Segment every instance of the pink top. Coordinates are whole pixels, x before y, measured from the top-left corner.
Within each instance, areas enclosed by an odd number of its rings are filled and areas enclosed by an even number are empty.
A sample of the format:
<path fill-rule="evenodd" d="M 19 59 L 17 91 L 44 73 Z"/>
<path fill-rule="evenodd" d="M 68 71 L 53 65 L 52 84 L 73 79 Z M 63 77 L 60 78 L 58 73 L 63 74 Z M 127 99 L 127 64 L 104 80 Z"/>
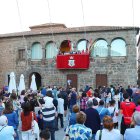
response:
<path fill-rule="evenodd" d="M 140 112 L 140 106 L 139 104 L 136 108 L 137 109 L 135 110 Z"/>

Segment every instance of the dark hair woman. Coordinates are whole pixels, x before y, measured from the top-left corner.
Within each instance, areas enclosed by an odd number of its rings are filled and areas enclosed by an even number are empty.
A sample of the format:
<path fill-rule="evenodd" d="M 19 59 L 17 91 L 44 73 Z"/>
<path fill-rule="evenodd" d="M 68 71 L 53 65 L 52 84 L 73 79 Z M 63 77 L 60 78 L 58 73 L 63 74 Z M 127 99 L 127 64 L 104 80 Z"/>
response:
<path fill-rule="evenodd" d="M 103 119 L 103 126 L 104 126 L 103 130 L 98 130 L 95 137 L 95 140 L 99 140 L 99 138 L 100 136 L 101 138 L 100 139 L 103 140 L 108 140 L 106 139 L 113 140 L 121 140 L 121 135 L 119 130 L 115 129 L 114 128 L 114 124 L 112 118 L 109 116 L 105 116 Z"/>
<path fill-rule="evenodd" d="M 35 137 L 32 133 L 32 119 L 36 120 L 37 122 L 37 119 L 35 113 L 31 111 L 31 107 L 30 102 L 26 101 L 28 102 L 25 102 L 23 109 L 23 112 L 21 112 L 21 120 L 22 124 L 21 128 L 22 132 L 22 139 L 25 140 L 34 140 L 35 138 Z"/>
<path fill-rule="evenodd" d="M 14 110 L 13 107 L 13 103 L 8 99 L 5 103 L 5 109 L 3 110 L 3 114 L 7 117 L 8 121 L 8 126 L 13 126 L 14 130 L 15 130 L 16 136 L 14 139 L 17 140 L 19 139 L 18 136 L 17 130 L 18 126 L 19 123 L 17 114 Z"/>

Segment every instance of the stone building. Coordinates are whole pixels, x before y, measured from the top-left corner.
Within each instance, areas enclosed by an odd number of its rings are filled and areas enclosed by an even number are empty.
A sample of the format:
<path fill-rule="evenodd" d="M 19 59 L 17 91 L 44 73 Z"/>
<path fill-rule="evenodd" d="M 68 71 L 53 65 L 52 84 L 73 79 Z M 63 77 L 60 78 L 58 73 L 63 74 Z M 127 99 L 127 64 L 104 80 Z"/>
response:
<path fill-rule="evenodd" d="M 0 37 L 0 86 L 8 85 L 10 72 L 15 72 L 16 78 L 16 82 L 19 83 L 20 74 L 24 74 L 26 86 L 28 89 L 30 84 L 32 74 L 35 74 L 38 88 L 43 85 L 67 86 L 69 80 L 72 87 L 74 86 L 79 89 L 86 85 L 86 84 L 95 88 L 100 85 L 108 86 L 112 84 L 114 85 L 121 84 L 125 85 L 132 84 L 136 84 L 137 80 L 137 65 L 136 56 L 137 58 L 136 49 L 136 37 L 139 32 L 139 28 L 129 27 L 102 26 L 92 26 L 84 27 L 68 28 L 63 24 L 44 24 L 30 27 L 30 31 L 20 32 L 19 33 L 1 34 Z M 85 68 L 79 68 L 59 69 L 55 66 L 57 66 L 57 56 L 58 52 L 63 52 L 65 57 L 68 53 L 73 52 L 86 52 L 88 47 L 89 53 L 89 67 Z"/>

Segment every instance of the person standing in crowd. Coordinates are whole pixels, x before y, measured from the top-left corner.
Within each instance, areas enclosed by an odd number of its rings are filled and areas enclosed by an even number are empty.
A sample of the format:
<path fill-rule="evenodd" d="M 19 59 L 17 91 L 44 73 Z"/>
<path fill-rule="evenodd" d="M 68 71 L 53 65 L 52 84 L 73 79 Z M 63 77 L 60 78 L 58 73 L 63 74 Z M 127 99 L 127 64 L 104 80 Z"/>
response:
<path fill-rule="evenodd" d="M 87 105 L 88 107 L 85 111 L 85 113 L 87 117 L 86 116 L 85 126 L 91 129 L 92 131 L 92 136 L 93 140 L 95 139 L 95 135 L 98 130 L 100 129 L 100 125 L 101 121 L 100 122 L 100 117 L 97 110 L 93 108 L 93 101 L 92 100 L 88 100 Z"/>
<path fill-rule="evenodd" d="M 109 105 L 109 101 L 111 101 L 111 97 L 112 97 L 111 93 L 110 88 L 106 88 L 105 93 L 106 93 L 105 96 L 105 107 L 108 107 Z"/>
<path fill-rule="evenodd" d="M 132 101 L 131 103 L 129 99 L 129 95 L 130 94 L 127 93 L 123 94 L 124 101 L 122 103 L 121 101 L 120 108 L 121 109 L 120 112 L 121 112 L 123 116 L 122 115 L 121 128 L 121 134 L 124 135 L 126 129 L 129 128 L 130 128 L 130 127 L 132 116 L 135 110 L 136 106 Z"/>
<path fill-rule="evenodd" d="M 2 115 L 1 117 L 0 115 L 0 139 L 3 140 L 14 140 L 14 137 L 16 137 L 16 134 L 13 127 L 11 126 L 6 125 L 8 124 L 8 120 L 6 116 Z"/>
<path fill-rule="evenodd" d="M 137 102 L 137 105 L 135 111 L 136 111 L 140 112 L 140 98 Z"/>
<path fill-rule="evenodd" d="M 104 116 L 108 115 L 109 117 L 110 115 L 110 113 L 108 109 L 104 107 L 104 101 L 102 100 L 100 100 L 99 105 L 97 109 L 98 112 L 100 117 L 101 123 L 101 130 L 103 126 L 103 120 Z"/>
<path fill-rule="evenodd" d="M 47 93 L 46 87 L 43 85 L 41 92 L 41 93 L 45 98 L 46 95 L 46 91 Z"/>
<path fill-rule="evenodd" d="M 77 114 L 80 110 L 78 105 L 74 105 L 73 108 L 72 112 L 70 116 L 69 123 L 69 125 L 73 125 L 76 124 L 76 112 Z"/>
<path fill-rule="evenodd" d="M 68 95 L 65 89 L 61 87 L 60 89 L 60 93 L 63 100 L 64 98 L 64 121 L 66 118 L 68 106 Z"/>
<path fill-rule="evenodd" d="M 21 105 L 24 101 L 25 94 L 25 90 L 22 90 L 21 93 L 21 95 L 19 96 L 20 98 L 19 100 L 20 102 Z"/>
<path fill-rule="evenodd" d="M 91 101 L 93 101 L 93 108 L 96 109 L 98 108 L 98 102 L 95 98 Z"/>
<path fill-rule="evenodd" d="M 80 99 L 80 111 L 84 111 L 83 112 L 87 109 L 87 104 L 86 103 L 88 99 L 88 97 L 86 97 L 86 94 L 83 90 L 82 95 Z"/>
<path fill-rule="evenodd" d="M 119 112 L 117 108 L 115 106 L 115 100 L 111 100 L 110 102 L 110 106 L 108 108 L 109 111 L 113 120 L 114 126 L 114 128 L 118 128 L 118 118 Z"/>
<path fill-rule="evenodd" d="M 111 100 L 112 100 L 115 94 L 115 87 L 112 85 L 110 85 L 111 98 Z"/>
<path fill-rule="evenodd" d="M 63 122 L 64 110 L 64 99 L 62 99 L 62 95 L 60 94 L 58 94 L 58 100 L 57 98 L 58 102 L 57 113 L 58 113 L 57 120 L 57 127 L 58 125 L 59 118 L 60 118 L 61 128 L 65 127 L 64 126 Z"/>
<path fill-rule="evenodd" d="M 133 116 L 133 120 L 135 124 L 135 127 L 134 128 L 130 128 L 126 129 L 124 136 L 124 140 L 139 140 L 140 138 L 140 112 L 135 112 Z"/>
<path fill-rule="evenodd" d="M 68 135 L 70 140 L 91 140 L 92 138 L 92 130 L 84 125 L 84 124 L 86 120 L 86 114 L 83 112 L 81 111 L 77 113 L 76 116 L 76 121 L 77 123 L 73 125 L 70 125 L 66 130 L 66 136 Z"/>
<path fill-rule="evenodd" d="M 53 92 L 49 90 L 49 92 L 48 90 L 45 98 L 44 96 L 45 104 L 42 108 L 40 112 L 41 112 L 40 115 L 41 120 L 43 117 L 43 125 L 44 129 L 48 128 L 51 134 L 51 140 L 55 140 L 55 136 L 56 122 L 55 118 L 56 116 L 56 109 L 53 103 L 52 93 Z"/>
<path fill-rule="evenodd" d="M 129 95 L 131 101 L 133 91 L 132 90 L 129 84 L 128 87 L 126 90 L 126 91 Z"/>
<path fill-rule="evenodd" d="M 120 94 L 119 96 L 118 91 L 115 91 L 115 94 L 113 98 L 115 101 L 115 106 L 118 110 L 119 109 L 120 103 Z"/>
<path fill-rule="evenodd" d="M 95 98 L 98 102 L 98 105 L 99 103 L 101 99 L 100 100 L 99 95 L 96 91 L 94 94 L 94 100 Z"/>
<path fill-rule="evenodd" d="M 54 103 L 53 102 L 53 100 L 52 91 L 50 90 L 48 90 L 45 97 L 43 98 L 45 102 L 45 105 L 50 104 Z"/>
<path fill-rule="evenodd" d="M 52 90 L 52 92 L 54 99 L 57 99 L 58 98 L 57 94 L 58 96 L 57 92 L 58 94 L 57 89 L 57 87 L 55 85 Z"/>
<path fill-rule="evenodd" d="M 35 114 L 32 110 L 31 112 L 31 105 L 29 101 L 25 102 L 25 103 L 23 107 L 23 112 L 21 112 L 21 123 L 22 121 L 21 125 L 22 123 L 21 127 L 22 135 L 22 140 L 35 140 L 35 136 L 32 132 L 32 121 L 33 119 L 37 121 L 37 119 Z"/>
<path fill-rule="evenodd" d="M 13 127 L 16 134 L 16 137 L 13 139 L 18 140 L 19 140 L 18 134 L 17 131 L 19 123 L 18 117 L 16 112 L 14 111 L 13 107 L 13 103 L 9 100 L 7 100 L 5 104 L 5 109 L 3 111 L 3 115 L 5 115 L 7 117 L 8 121 L 8 126 L 12 126 Z"/>
<path fill-rule="evenodd" d="M 21 107 L 19 101 L 18 102 L 16 93 L 12 93 L 10 97 L 10 99 L 12 102 L 14 111 L 17 113 L 17 117 L 18 115 L 19 117 L 18 112 Z"/>
<path fill-rule="evenodd" d="M 112 118 L 109 116 L 105 116 L 103 119 L 103 126 L 104 126 L 103 130 L 98 130 L 95 137 L 95 140 L 121 140 L 121 135 L 119 130 L 115 129 L 112 128 L 114 128 L 114 124 Z"/>
<path fill-rule="evenodd" d="M 136 106 L 137 104 L 137 103 L 140 98 L 140 89 L 137 89 L 136 91 L 132 96 L 133 99 L 132 100 L 135 104 Z"/>
<path fill-rule="evenodd" d="M 72 110 L 73 106 L 77 103 L 77 97 L 76 88 L 72 88 L 70 95 L 69 93 L 70 105 L 70 111 L 72 114 Z"/>
<path fill-rule="evenodd" d="M 0 99 L 0 117 L 2 114 L 4 109 L 3 105 L 3 101 L 4 100 Z"/>

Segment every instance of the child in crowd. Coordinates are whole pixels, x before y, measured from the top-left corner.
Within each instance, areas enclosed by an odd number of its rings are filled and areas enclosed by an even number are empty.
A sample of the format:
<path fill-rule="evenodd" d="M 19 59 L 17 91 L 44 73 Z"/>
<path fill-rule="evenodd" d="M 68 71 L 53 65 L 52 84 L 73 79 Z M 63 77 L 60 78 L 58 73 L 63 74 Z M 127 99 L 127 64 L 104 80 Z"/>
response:
<path fill-rule="evenodd" d="M 40 136 L 41 140 L 49 140 L 50 138 L 50 133 L 48 129 L 44 129 L 46 130 L 42 130 L 40 133 Z"/>

